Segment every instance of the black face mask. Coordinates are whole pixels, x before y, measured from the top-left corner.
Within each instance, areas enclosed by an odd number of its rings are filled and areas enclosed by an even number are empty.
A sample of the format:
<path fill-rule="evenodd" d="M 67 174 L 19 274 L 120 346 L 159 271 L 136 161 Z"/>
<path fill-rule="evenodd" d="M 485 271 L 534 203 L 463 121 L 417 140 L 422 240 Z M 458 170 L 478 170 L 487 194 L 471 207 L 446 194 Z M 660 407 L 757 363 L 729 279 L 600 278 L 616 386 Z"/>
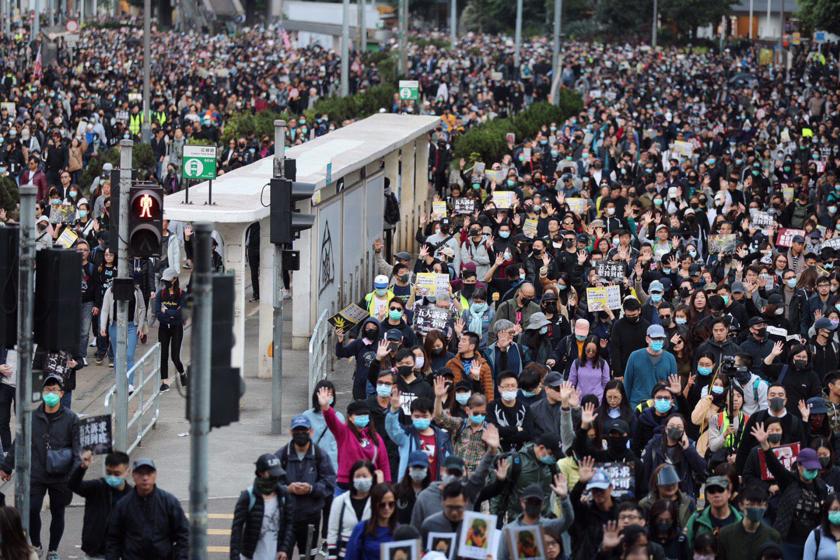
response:
<path fill-rule="evenodd" d="M 564 241 L 563 243 L 565 248 L 570 248 L 574 246 L 575 242 L 573 239 L 564 239 Z"/>
<path fill-rule="evenodd" d="M 821 465 L 824 469 L 830 466 L 831 462 L 831 458 L 829 455 L 828 457 L 824 456 L 823 457 L 819 457 L 819 461 Z"/>
<path fill-rule="evenodd" d="M 254 482 L 254 489 L 258 492 L 263 495 L 267 495 L 275 492 L 278 482 L 277 478 L 271 477 L 267 478 L 257 477 Z"/>
<path fill-rule="evenodd" d="M 532 518 L 539 518 L 542 510 L 542 502 L 530 500 L 525 502 L 525 506 L 524 510 L 527 515 Z"/>
<path fill-rule="evenodd" d="M 472 296 L 475 290 L 475 285 L 473 284 L 463 284 L 461 291 L 462 295 L 468 299 L 470 299 Z"/>
<path fill-rule="evenodd" d="M 629 316 L 625 316 L 625 317 L 628 321 L 629 322 L 634 324 L 639 322 L 640 318 L 640 316 L 635 316 L 631 317 Z"/>
<path fill-rule="evenodd" d="M 673 441 L 679 442 L 682 438 L 684 434 L 684 430 L 681 428 L 668 428 L 666 431 L 666 435 Z"/>
<path fill-rule="evenodd" d="M 671 528 L 672 524 L 669 522 L 655 522 L 655 529 L 658 535 L 664 535 L 668 534 Z"/>
<path fill-rule="evenodd" d="M 769 407 L 771 411 L 777 412 L 781 412 L 785 407 L 785 399 L 780 397 L 769 398 Z"/>
<path fill-rule="evenodd" d="M 527 306 L 533 301 L 532 298 L 523 298 L 522 297 L 521 302 L 522 307 L 526 307 Z"/>
<path fill-rule="evenodd" d="M 775 433 L 773 434 L 768 434 L 767 438 L 768 442 L 772 444 L 776 444 L 781 443 L 782 438 L 782 434 Z"/>
<path fill-rule="evenodd" d="M 756 329 L 756 331 L 754 334 L 755 337 L 760 340 L 764 338 L 766 335 L 767 329 L 765 328 L 767 327 L 763 328 Z"/>
<path fill-rule="evenodd" d="M 620 437 L 608 437 L 607 440 L 608 450 L 615 452 L 622 452 L 627 449 L 627 443 L 628 439 L 625 435 Z"/>
<path fill-rule="evenodd" d="M 292 439 L 293 443 L 299 447 L 303 447 L 307 445 L 310 440 L 310 436 L 308 432 L 302 432 L 298 433 L 293 433 Z"/>
<path fill-rule="evenodd" d="M 375 340 L 377 337 L 378 333 L 378 329 L 365 329 L 365 337 L 369 339 L 370 340 Z"/>
<path fill-rule="evenodd" d="M 807 360 L 794 360 L 793 362 L 795 369 L 799 371 L 803 371 L 807 369 L 808 368 L 808 364 Z"/>
<path fill-rule="evenodd" d="M 411 375 L 414 369 L 410 366 L 399 366 L 397 369 L 398 374 L 401 376 L 406 377 Z"/>

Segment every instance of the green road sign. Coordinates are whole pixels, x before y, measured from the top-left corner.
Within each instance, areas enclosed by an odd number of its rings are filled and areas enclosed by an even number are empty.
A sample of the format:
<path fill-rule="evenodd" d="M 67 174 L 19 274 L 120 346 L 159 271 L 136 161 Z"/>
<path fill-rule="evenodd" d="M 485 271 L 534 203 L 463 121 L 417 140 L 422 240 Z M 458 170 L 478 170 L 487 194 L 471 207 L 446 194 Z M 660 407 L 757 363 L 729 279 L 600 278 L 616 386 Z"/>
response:
<path fill-rule="evenodd" d="M 216 178 L 216 148 L 213 146 L 189 146 L 184 146 L 182 162 L 182 178 L 186 179 L 211 180 Z"/>
<path fill-rule="evenodd" d="M 415 80 L 399 80 L 399 92 L 401 100 L 406 100 L 419 101 L 419 82 Z"/>

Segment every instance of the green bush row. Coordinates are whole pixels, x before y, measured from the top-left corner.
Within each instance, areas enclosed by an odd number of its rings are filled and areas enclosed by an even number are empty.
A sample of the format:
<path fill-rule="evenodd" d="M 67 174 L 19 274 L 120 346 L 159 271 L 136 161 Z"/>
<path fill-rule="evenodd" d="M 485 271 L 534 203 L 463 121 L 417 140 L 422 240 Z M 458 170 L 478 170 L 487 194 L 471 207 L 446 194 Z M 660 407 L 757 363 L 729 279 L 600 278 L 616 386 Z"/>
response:
<path fill-rule="evenodd" d="M 542 102 L 535 103 L 513 117 L 493 120 L 473 128 L 454 140 L 453 160 L 457 161 L 462 158 L 490 163 L 501 160 L 508 148 L 505 139 L 506 134 L 515 133 L 517 142 L 534 137 L 542 126 L 554 122 L 559 124 L 582 109 L 582 100 L 576 92 L 562 88 L 558 105 Z"/>
<path fill-rule="evenodd" d="M 101 171 L 103 165 L 107 162 L 111 163 L 115 169 L 119 169 L 120 155 L 118 147 L 113 147 L 99 153 L 96 157 L 92 158 L 82 173 L 79 186 L 86 191 L 96 177 Z M 150 144 L 144 144 L 139 142 L 135 142 L 132 151 L 132 165 L 133 177 L 139 179 L 145 178 L 155 170 L 156 163 L 153 151 Z"/>

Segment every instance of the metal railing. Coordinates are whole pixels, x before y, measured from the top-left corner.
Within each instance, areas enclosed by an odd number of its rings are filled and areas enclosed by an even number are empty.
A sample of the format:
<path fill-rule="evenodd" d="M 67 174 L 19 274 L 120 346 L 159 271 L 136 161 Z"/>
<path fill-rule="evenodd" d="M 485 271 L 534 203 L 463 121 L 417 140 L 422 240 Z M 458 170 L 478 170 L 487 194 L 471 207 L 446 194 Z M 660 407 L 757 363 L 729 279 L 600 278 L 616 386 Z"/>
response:
<path fill-rule="evenodd" d="M 328 321 L 328 310 L 324 310 L 320 315 L 316 323 L 311 336 L 308 349 L 309 355 L 309 364 L 308 381 L 309 395 L 313 394 L 316 383 L 327 378 L 327 361 L 331 354 L 329 338 L 330 340 L 331 327 Z"/>
<path fill-rule="evenodd" d="M 126 431 L 129 443 L 125 452 L 130 454 L 134 449 L 140 445 L 143 437 L 156 426 L 160 413 L 159 401 L 161 379 L 160 375 L 161 349 L 160 343 L 156 343 L 140 358 L 128 372 L 129 378 L 133 372 L 135 379 L 134 391 L 128 398 L 128 406 L 130 414 Z M 114 385 L 105 396 L 105 409 L 108 414 L 114 413 L 111 407 L 112 399 L 116 393 L 116 385 Z"/>

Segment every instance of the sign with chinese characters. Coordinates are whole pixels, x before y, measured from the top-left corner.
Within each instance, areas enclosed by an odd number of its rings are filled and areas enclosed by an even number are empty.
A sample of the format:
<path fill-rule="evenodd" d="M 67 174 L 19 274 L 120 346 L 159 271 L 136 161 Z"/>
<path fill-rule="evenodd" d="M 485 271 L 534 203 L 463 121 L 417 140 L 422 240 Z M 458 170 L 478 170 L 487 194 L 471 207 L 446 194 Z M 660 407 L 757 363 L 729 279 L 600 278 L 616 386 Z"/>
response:
<path fill-rule="evenodd" d="M 188 145 L 183 147 L 182 174 L 184 179 L 207 180 L 212 180 L 216 178 L 216 146 L 190 146 Z"/>
<path fill-rule="evenodd" d="M 79 444 L 82 449 L 89 449 L 95 454 L 109 454 L 112 450 L 112 438 L 111 415 L 101 415 L 82 418 L 79 421 Z"/>
<path fill-rule="evenodd" d="M 352 303 L 328 319 L 328 322 L 336 329 L 342 329 L 346 331 L 353 327 L 365 319 L 369 317 L 368 311 L 360 307 L 356 304 Z"/>
<path fill-rule="evenodd" d="M 417 332 L 422 335 L 426 335 L 430 330 L 436 330 L 442 333 L 446 333 L 448 323 L 450 316 L 449 309 L 425 306 L 418 309 L 415 314 L 414 327 Z"/>

